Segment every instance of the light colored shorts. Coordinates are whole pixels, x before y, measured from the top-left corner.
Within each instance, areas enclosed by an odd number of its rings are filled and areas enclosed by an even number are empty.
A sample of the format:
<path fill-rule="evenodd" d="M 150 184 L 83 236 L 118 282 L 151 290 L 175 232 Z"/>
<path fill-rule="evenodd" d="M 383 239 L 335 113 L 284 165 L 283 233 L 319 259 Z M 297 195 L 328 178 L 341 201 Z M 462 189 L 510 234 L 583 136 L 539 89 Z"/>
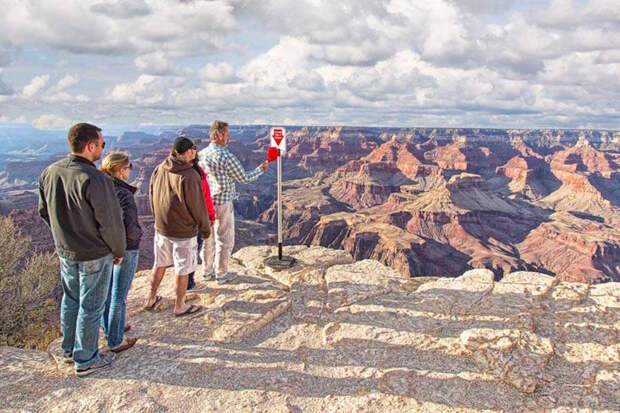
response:
<path fill-rule="evenodd" d="M 196 270 L 198 265 L 197 241 L 196 237 L 186 239 L 172 238 L 164 236 L 156 231 L 154 238 L 154 262 L 156 267 L 168 267 L 173 266 L 177 276 L 186 275 Z"/>

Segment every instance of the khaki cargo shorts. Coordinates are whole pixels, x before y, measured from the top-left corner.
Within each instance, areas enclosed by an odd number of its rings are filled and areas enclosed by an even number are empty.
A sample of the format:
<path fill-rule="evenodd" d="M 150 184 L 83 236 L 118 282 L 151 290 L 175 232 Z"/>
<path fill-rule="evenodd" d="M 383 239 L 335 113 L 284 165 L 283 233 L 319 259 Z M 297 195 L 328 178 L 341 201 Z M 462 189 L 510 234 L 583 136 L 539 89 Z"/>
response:
<path fill-rule="evenodd" d="M 157 267 L 168 267 L 173 266 L 177 276 L 186 275 L 196 270 L 198 265 L 197 239 L 196 237 L 185 239 L 173 238 L 167 237 L 155 231 L 154 242 L 154 265 Z"/>

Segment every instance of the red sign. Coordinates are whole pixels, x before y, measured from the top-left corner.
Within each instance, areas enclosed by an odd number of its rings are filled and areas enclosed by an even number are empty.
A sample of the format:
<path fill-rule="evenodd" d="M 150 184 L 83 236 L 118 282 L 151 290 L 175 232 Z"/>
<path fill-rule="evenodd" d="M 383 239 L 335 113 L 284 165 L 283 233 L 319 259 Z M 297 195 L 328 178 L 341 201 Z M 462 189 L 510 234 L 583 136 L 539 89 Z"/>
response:
<path fill-rule="evenodd" d="M 281 142 L 284 137 L 282 129 L 278 128 L 274 128 L 273 130 L 273 134 L 272 136 L 277 145 L 279 146 Z"/>
<path fill-rule="evenodd" d="M 280 155 L 283 155 L 286 151 L 286 143 L 287 139 L 286 134 L 286 129 L 283 127 L 273 127 L 270 131 L 270 147 L 276 147 L 280 150 Z"/>

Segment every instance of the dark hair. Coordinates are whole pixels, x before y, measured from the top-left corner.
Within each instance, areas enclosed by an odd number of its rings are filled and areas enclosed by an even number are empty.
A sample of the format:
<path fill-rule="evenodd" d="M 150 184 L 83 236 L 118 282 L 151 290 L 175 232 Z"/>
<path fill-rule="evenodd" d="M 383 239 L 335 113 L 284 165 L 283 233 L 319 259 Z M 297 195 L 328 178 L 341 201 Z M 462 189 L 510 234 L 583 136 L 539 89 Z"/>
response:
<path fill-rule="evenodd" d="M 68 136 L 68 140 L 72 153 L 82 153 L 89 142 L 98 140 L 98 134 L 101 130 L 100 128 L 94 125 L 86 123 L 79 123 L 72 126 L 69 131 Z"/>
<path fill-rule="evenodd" d="M 189 137 L 184 135 L 179 135 L 175 140 L 173 146 L 173 151 L 176 151 L 177 154 L 182 154 L 191 149 L 196 149 L 196 145 L 193 140 Z"/>
<path fill-rule="evenodd" d="M 228 123 L 227 123 L 223 121 L 215 120 L 212 124 L 211 126 L 209 136 L 210 134 L 210 140 L 213 141 L 216 139 L 216 132 L 223 133 L 225 132 L 226 128 L 228 128 Z"/>

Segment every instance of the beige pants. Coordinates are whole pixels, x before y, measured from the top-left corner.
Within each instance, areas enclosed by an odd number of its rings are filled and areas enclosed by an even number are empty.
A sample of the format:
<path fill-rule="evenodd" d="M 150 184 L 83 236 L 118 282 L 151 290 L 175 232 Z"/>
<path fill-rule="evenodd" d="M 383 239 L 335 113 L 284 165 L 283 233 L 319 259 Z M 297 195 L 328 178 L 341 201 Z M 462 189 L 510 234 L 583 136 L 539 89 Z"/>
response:
<path fill-rule="evenodd" d="M 203 252 L 203 262 L 205 274 L 209 274 L 214 270 L 217 277 L 224 275 L 228 270 L 228 263 L 234 244 L 234 210 L 232 201 L 221 205 L 214 206 L 215 210 L 216 219 L 213 226 L 213 236 L 210 236 L 204 243 Z"/>

